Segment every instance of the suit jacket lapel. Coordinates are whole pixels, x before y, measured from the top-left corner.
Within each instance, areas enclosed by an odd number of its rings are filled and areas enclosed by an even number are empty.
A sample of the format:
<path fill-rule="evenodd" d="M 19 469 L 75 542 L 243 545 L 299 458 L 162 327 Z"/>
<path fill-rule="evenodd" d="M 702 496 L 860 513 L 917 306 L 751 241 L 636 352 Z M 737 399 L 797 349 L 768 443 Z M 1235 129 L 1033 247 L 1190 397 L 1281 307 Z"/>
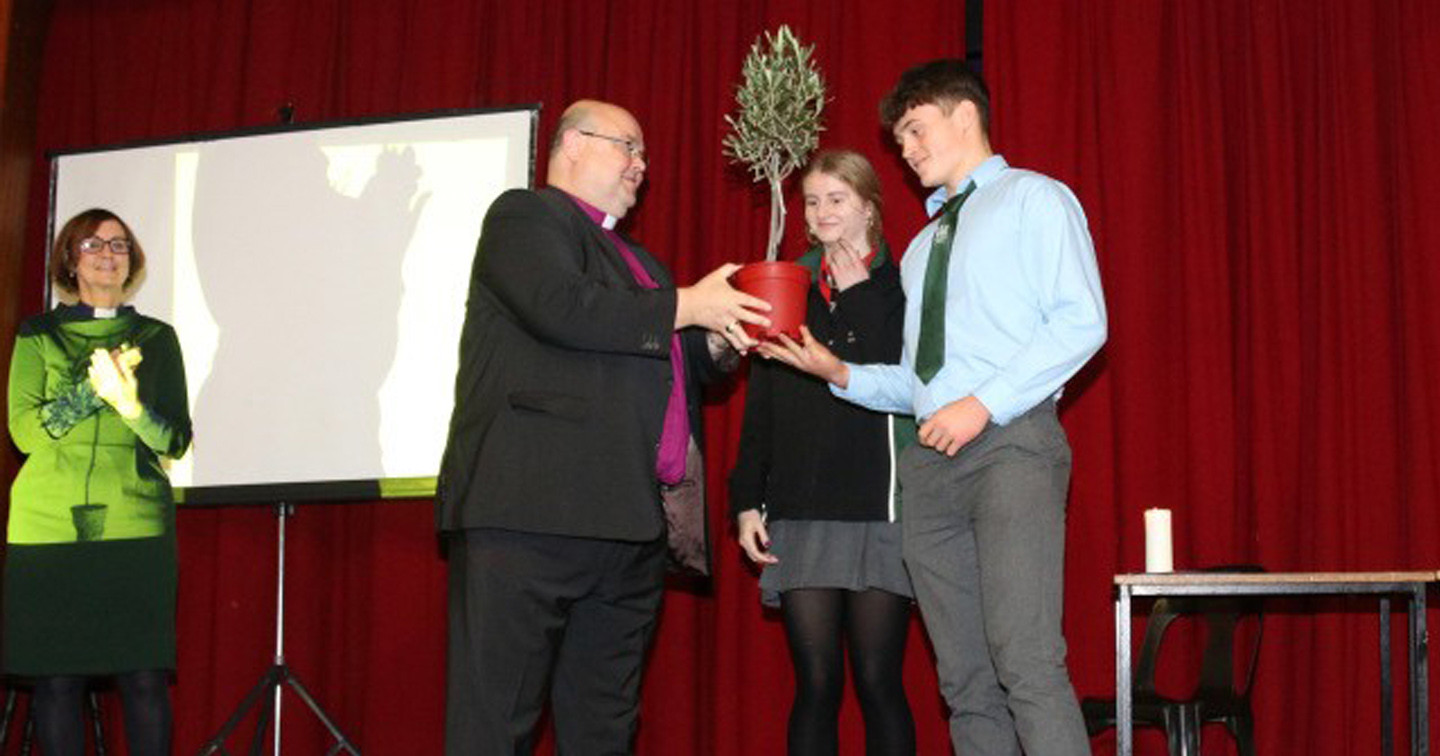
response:
<path fill-rule="evenodd" d="M 585 230 L 586 247 L 600 250 L 595 256 L 607 263 L 607 277 L 626 283 L 635 284 L 635 278 L 620 252 L 607 236 L 602 228 L 588 217 L 585 213 L 570 197 L 560 190 L 547 187 L 538 192 L 567 214 Z M 647 255 L 637 255 L 654 277 L 654 272 L 646 262 Z M 638 245 L 631 243 L 631 249 L 638 249 Z"/>
<path fill-rule="evenodd" d="M 627 283 L 638 285 L 634 275 L 619 249 L 615 245 L 608 237 L 600 226 L 594 223 L 576 207 L 586 225 L 590 238 L 591 243 L 598 245 L 602 252 L 599 257 L 609 264 L 611 272 L 614 276 Z"/>
<path fill-rule="evenodd" d="M 654 256 L 628 236 L 622 233 L 622 237 L 634 253 L 641 264 L 661 288 L 671 287 L 673 283 L 670 273 Z"/>

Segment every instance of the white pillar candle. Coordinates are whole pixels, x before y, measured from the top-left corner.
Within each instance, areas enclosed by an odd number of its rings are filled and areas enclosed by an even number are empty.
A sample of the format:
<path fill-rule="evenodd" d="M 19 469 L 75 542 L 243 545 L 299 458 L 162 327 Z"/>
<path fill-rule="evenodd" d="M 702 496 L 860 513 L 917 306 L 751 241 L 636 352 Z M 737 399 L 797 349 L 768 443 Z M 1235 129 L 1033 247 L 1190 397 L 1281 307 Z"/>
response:
<path fill-rule="evenodd" d="M 1145 557 L 1146 573 L 1167 573 L 1173 571 L 1172 522 L 1171 510 L 1154 508 L 1144 511 L 1145 533 Z"/>

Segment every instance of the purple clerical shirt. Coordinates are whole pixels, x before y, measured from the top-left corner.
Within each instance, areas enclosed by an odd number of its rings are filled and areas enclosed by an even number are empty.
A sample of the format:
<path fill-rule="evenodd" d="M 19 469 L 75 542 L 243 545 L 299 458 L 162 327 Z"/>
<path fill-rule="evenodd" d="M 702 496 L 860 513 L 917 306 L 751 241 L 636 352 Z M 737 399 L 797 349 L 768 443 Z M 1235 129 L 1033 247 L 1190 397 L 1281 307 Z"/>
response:
<path fill-rule="evenodd" d="M 682 349 L 678 333 L 673 333 L 671 343 L 670 358 L 673 375 L 672 389 L 668 401 L 656 464 L 657 479 L 664 484 L 676 484 L 684 478 L 690 431 L 685 389 L 685 378 Z M 569 195 L 579 208 L 593 221 L 602 227 L 603 232 L 619 251 L 638 284 L 647 289 L 657 289 L 658 284 L 643 266 L 633 252 L 614 229 L 615 218 L 573 195 Z"/>

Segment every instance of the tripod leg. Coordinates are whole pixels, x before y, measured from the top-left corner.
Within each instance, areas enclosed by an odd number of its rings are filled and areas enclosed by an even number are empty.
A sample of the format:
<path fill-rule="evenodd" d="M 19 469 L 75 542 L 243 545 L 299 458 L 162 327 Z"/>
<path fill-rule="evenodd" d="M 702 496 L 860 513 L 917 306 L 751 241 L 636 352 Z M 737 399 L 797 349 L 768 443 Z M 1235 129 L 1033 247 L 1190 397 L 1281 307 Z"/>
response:
<path fill-rule="evenodd" d="M 199 756 L 209 756 L 216 753 L 226 754 L 223 743 L 249 711 L 264 700 L 274 700 L 275 707 L 262 707 L 255 738 L 252 742 L 251 753 L 255 756 L 262 754 L 262 737 L 273 716 L 275 720 L 275 748 L 278 754 L 280 747 L 280 714 L 278 710 L 282 684 L 290 684 L 336 740 L 338 744 L 328 752 L 336 754 L 340 748 L 356 756 L 361 753 L 331 721 L 323 710 L 285 664 L 284 648 L 285 586 L 285 519 L 294 514 L 294 506 L 285 502 L 278 502 L 275 510 L 277 523 L 276 624 L 274 661 L 257 686 L 248 693 L 234 713 L 217 734 L 199 751 Z"/>
<path fill-rule="evenodd" d="M 0 716 L 0 753 L 4 753 L 8 739 L 9 731 L 13 716 L 15 711 L 18 693 L 14 687 L 9 687 L 6 693 L 6 697 L 3 712 L 3 716 Z"/>
<path fill-rule="evenodd" d="M 237 727 L 243 719 L 257 704 L 266 699 L 266 694 L 278 686 L 284 674 L 282 666 L 272 665 L 245 697 L 222 727 L 212 739 L 203 745 L 199 752 L 200 756 L 206 756 L 217 753 L 224 753 L 224 742 Z"/>
<path fill-rule="evenodd" d="M 106 756 L 105 738 L 102 721 L 102 716 L 98 696 L 94 689 L 87 690 L 86 697 L 95 740 L 95 756 Z"/>
<path fill-rule="evenodd" d="M 264 735 L 270 724 L 272 708 L 262 705 L 259 709 L 259 714 L 249 752 L 250 756 L 263 756 L 264 746 Z M 280 684 L 280 680 L 276 680 L 276 688 Z"/>
<path fill-rule="evenodd" d="M 344 734 L 332 721 L 324 710 L 314 699 L 298 678 L 292 673 L 287 675 L 285 683 L 291 686 L 320 721 L 327 729 L 336 741 L 335 747 L 331 749 L 330 753 L 339 753 L 341 749 L 355 756 L 360 756 L 360 751 L 352 744 L 348 740 Z"/>
<path fill-rule="evenodd" d="M 31 752 L 34 741 L 36 727 L 33 712 L 33 695 L 23 730 L 21 749 L 21 756 L 28 756 Z"/>

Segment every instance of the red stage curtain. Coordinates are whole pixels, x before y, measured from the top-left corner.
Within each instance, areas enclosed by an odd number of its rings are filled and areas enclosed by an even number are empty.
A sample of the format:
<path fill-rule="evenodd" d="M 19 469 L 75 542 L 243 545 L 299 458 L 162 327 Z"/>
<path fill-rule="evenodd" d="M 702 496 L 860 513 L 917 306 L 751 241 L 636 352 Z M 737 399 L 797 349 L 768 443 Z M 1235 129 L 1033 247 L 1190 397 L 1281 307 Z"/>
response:
<path fill-rule="evenodd" d="M 768 198 L 721 155 L 721 142 L 744 54 L 758 33 L 786 22 L 813 45 L 834 96 L 823 144 L 861 148 L 875 160 L 888 190 L 891 240 L 901 245 L 924 219 L 905 170 L 876 121 L 876 103 L 904 67 L 923 58 L 964 54 L 962 3 L 914 3 L 901 15 L 874 3 L 801 1 L 717 3 L 326 0 L 181 0 L 133 3 L 57 0 L 44 73 L 40 149 L 74 148 L 272 124 L 282 103 L 293 103 L 299 123 L 458 108 L 543 102 L 541 136 L 547 139 L 564 104 L 583 96 L 612 100 L 631 108 L 645 129 L 653 167 L 631 230 L 689 283 L 726 261 L 751 261 L 763 254 Z M 287 654 L 294 669 L 339 723 L 369 754 L 440 753 L 442 732 L 445 586 L 427 502 L 301 506 L 289 529 Z M 710 586 L 670 591 L 646 682 L 639 751 L 654 754 L 775 752 L 782 749 L 791 675 L 779 622 L 761 617 L 753 574 L 743 565 L 723 516 L 724 484 L 738 437 L 742 389 L 734 386 L 716 393 L 706 415 L 717 573 Z M 182 573 L 176 752 L 191 752 L 210 737 L 269 661 L 273 642 L 274 520 L 265 509 L 189 510 L 180 516 Z M 917 623 L 908 664 L 926 752 L 946 742 L 930 661 Z M 284 739 L 296 753 L 320 752 L 325 733 L 287 693 Z M 36 230 L 26 273 L 35 293 L 25 308 L 37 308 L 43 239 Z M 45 171 L 40 170 L 32 197 L 31 228 L 43 229 Z M 846 712 L 847 740 L 861 743 L 853 701 Z M 801 235 L 793 212 L 787 254 L 798 254 Z"/>
<path fill-rule="evenodd" d="M 1422 298 L 1440 282 L 1440 266 L 1424 256 L 1440 246 L 1440 222 L 1420 205 L 1437 194 L 1437 148 L 1422 131 L 1438 114 L 1437 11 L 1421 1 L 1377 5 L 1302 1 L 1197 4 L 1057 1 L 987 4 L 985 60 L 996 98 L 995 146 L 1015 164 L 1057 175 L 1075 188 L 1091 217 L 1113 321 L 1110 346 L 1069 390 L 1065 417 L 1077 454 L 1070 522 L 1067 634 L 1079 693 L 1113 693 L 1110 574 L 1141 567 L 1140 510 L 1155 505 L 1176 509 L 1178 565 L 1257 560 L 1273 570 L 1419 568 L 1437 565 L 1436 370 L 1440 317 Z M 632 229 L 688 283 L 727 260 L 755 260 L 765 243 L 766 199 L 719 151 L 742 57 L 758 32 L 788 22 L 815 50 L 834 94 L 824 145 L 859 147 L 875 160 L 886 186 L 889 240 L 901 247 L 922 221 L 917 189 L 876 120 L 874 105 L 902 69 L 925 58 L 963 54 L 963 4 L 743 0 L 735 3 L 284 0 L 57 0 L 42 84 L 40 151 L 268 125 L 287 101 L 302 122 L 543 101 L 541 135 L 547 137 L 563 105 L 579 96 L 609 99 L 630 107 L 645 127 L 653 165 Z M 336 720 L 370 754 L 440 753 L 443 710 L 444 576 L 424 501 L 302 506 L 290 526 L 288 660 Z M 723 480 L 735 453 L 743 385 L 716 393 L 706 415 L 717 566 L 710 586 L 670 591 L 647 676 L 638 751 L 649 754 L 782 753 L 791 677 L 779 623 L 760 615 L 753 577 L 729 539 Z M 275 521 L 266 509 L 189 510 L 181 514 L 180 666 L 176 688 L 177 752 L 192 752 L 216 730 L 271 657 Z M 1262 752 L 1337 754 L 1370 750 L 1377 732 L 1374 618 L 1352 612 L 1272 620 L 1258 689 Z M 947 739 L 927 650 L 915 629 L 906 669 L 923 753 L 945 753 Z M 39 165 L 31 198 L 26 312 L 39 308 L 46 171 Z M 286 694 L 285 747 L 300 754 L 323 751 L 324 731 Z M 846 704 L 844 754 L 862 752 L 854 701 Z M 792 216 L 788 253 L 799 250 L 798 221 Z"/>
<path fill-rule="evenodd" d="M 1424 212 L 1426 198 L 1440 196 L 1440 151 L 1431 132 L 1440 112 L 1440 14 L 1431 3 L 1253 2 L 1179 3 L 1078 1 L 987 4 L 985 58 L 996 100 L 998 144 L 1016 164 L 1041 168 L 1067 181 L 1083 200 L 1095 235 L 1111 317 L 1110 341 L 1065 420 L 1077 448 L 1071 513 L 1067 629 L 1076 681 L 1082 694 L 1113 694 L 1113 657 L 1100 651 L 1113 635 L 1106 607 L 1111 573 L 1140 570 L 1143 560 L 1142 509 L 1174 509 L 1177 567 L 1256 561 L 1273 571 L 1433 569 L 1440 563 L 1436 427 L 1440 427 L 1440 319 L 1428 300 L 1440 282 L 1440 217 Z M 1362 754 L 1377 747 L 1379 678 L 1374 601 L 1329 602 L 1320 617 L 1291 613 L 1269 618 L 1256 695 L 1260 753 Z M 1403 615 L 1396 615 L 1397 680 L 1404 680 Z M 1404 717 L 1396 717 L 1397 740 L 1409 743 Z"/>

